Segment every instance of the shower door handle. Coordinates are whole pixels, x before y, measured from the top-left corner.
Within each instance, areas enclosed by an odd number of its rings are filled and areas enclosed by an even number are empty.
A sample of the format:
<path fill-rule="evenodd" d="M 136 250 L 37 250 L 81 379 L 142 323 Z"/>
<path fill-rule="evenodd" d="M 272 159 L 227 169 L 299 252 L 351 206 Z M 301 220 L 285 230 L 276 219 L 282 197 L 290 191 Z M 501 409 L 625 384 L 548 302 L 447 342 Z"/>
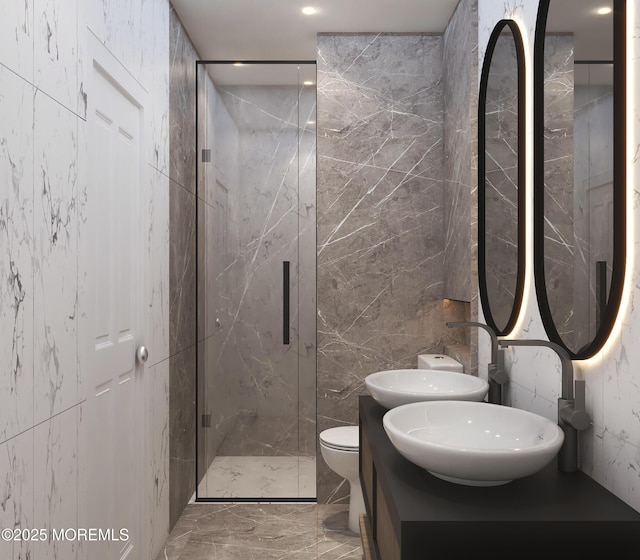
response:
<path fill-rule="evenodd" d="M 290 261 L 283 261 L 283 344 L 287 345 L 290 344 L 290 281 L 289 283 L 290 275 Z"/>

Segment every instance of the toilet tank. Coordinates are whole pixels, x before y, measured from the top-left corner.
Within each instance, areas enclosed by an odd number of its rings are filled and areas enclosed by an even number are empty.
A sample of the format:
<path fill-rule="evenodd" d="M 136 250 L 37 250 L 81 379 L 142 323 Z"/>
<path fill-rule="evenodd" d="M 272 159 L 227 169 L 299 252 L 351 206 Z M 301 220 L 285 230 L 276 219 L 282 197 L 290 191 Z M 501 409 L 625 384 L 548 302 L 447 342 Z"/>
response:
<path fill-rule="evenodd" d="M 422 354 L 418 356 L 418 363 L 417 365 L 418 369 L 428 369 L 439 370 L 463 373 L 463 365 L 452 357 L 441 354 Z"/>

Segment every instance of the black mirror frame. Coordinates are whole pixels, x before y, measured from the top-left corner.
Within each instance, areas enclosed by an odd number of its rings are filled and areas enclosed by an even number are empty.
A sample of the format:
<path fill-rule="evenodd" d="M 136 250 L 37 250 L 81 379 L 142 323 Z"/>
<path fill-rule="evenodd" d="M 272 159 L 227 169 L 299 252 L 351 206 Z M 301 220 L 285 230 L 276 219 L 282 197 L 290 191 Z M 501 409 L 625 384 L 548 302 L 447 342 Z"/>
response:
<path fill-rule="evenodd" d="M 626 0 L 613 0 L 614 40 L 614 107 L 613 124 L 614 128 L 613 167 L 613 257 L 611 285 L 606 307 L 601 316 L 600 326 L 593 340 L 587 345 L 576 352 L 568 348 L 558 332 L 553 319 L 547 295 L 544 260 L 544 91 L 544 52 L 546 23 L 551 0 L 540 0 L 536 24 L 534 48 L 534 115 L 533 134 L 534 163 L 533 242 L 534 272 L 537 300 L 543 324 L 549 340 L 562 346 L 574 360 L 588 359 L 593 356 L 603 347 L 610 335 L 617 317 L 624 285 L 626 262 L 626 148 Z"/>
<path fill-rule="evenodd" d="M 479 294 L 485 321 L 500 337 L 512 331 L 518 319 L 523 299 L 525 276 L 525 255 L 526 177 L 526 140 L 525 131 L 526 127 L 525 82 L 526 71 L 524 46 L 519 27 L 515 21 L 504 19 L 498 22 L 492 32 L 484 55 L 479 91 L 478 116 L 478 268 Z M 518 73 L 518 239 L 517 274 L 513 306 L 506 326 L 502 329 L 497 326 L 490 307 L 485 273 L 486 269 L 486 168 L 485 115 L 487 87 L 491 62 L 496 44 L 503 28 L 509 26 L 516 46 Z"/>

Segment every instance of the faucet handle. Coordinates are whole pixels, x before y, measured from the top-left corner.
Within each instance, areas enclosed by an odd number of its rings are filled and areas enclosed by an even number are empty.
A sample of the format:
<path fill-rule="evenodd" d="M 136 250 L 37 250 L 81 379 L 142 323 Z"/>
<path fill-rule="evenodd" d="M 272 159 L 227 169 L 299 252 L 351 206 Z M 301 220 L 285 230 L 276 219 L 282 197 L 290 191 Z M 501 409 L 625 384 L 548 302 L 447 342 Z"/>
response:
<path fill-rule="evenodd" d="M 586 401 L 585 396 L 586 392 L 584 380 L 576 380 L 574 383 L 574 401 L 572 406 L 566 407 L 563 411 L 563 419 L 577 430 L 584 430 L 588 428 L 590 424 L 590 418 L 586 410 Z"/>

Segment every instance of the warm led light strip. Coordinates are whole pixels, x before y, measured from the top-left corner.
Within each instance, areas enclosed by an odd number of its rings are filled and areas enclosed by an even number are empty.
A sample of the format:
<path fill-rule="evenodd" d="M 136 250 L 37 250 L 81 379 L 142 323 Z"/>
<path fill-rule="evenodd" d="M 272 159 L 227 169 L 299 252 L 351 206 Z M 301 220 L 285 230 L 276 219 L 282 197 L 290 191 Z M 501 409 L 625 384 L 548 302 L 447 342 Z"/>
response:
<path fill-rule="evenodd" d="M 519 28 L 522 39 L 524 50 L 525 78 L 525 89 L 523 93 L 525 97 L 525 166 L 526 170 L 525 193 L 525 253 L 524 282 L 522 300 L 519 316 L 511 332 L 503 336 L 508 338 L 522 331 L 525 319 L 529 317 L 530 302 L 534 284 L 533 273 L 533 161 L 533 145 L 532 141 L 533 127 L 533 81 L 532 77 L 533 71 L 533 53 L 527 27 L 519 18 L 510 16 Z"/>
<path fill-rule="evenodd" d="M 589 359 L 582 362 L 585 366 L 596 365 L 610 353 L 616 350 L 617 345 L 621 343 L 621 337 L 622 327 L 632 309 L 631 302 L 633 286 L 632 280 L 635 273 L 635 237 L 634 202 L 633 197 L 635 181 L 635 163 L 634 159 L 635 149 L 638 142 L 636 135 L 636 106 L 635 97 L 636 93 L 634 44 L 636 40 L 634 32 L 634 26 L 636 18 L 636 2 L 629 0 L 626 3 L 626 138 L 626 257 L 625 272 L 622 295 L 616 319 L 609 337 L 599 352 Z"/>

